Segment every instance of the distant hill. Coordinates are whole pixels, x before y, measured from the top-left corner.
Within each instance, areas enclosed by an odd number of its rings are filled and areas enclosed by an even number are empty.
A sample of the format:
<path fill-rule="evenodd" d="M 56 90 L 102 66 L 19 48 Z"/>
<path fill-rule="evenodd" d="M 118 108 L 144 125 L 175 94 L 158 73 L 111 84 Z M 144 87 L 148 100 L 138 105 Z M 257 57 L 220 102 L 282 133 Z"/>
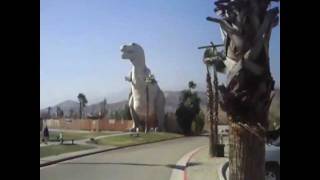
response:
<path fill-rule="evenodd" d="M 179 91 L 164 91 L 165 96 L 166 98 L 166 102 L 165 111 L 174 113 L 176 110 L 179 104 L 179 100 L 181 92 Z M 52 106 L 51 115 L 55 113 L 58 106 L 64 111 L 65 115 L 69 115 L 70 109 L 71 109 L 76 113 L 80 112 L 79 111 L 79 103 L 75 101 L 70 100 L 66 100 L 56 105 Z M 271 111 L 276 113 L 276 115 L 280 114 L 280 89 L 276 89 L 275 92 L 276 93 L 271 106 Z M 112 103 L 108 103 L 107 106 L 108 112 L 110 113 L 117 110 L 123 109 L 128 102 L 128 100 L 123 100 L 118 102 Z M 86 112 L 94 114 L 99 112 L 103 101 L 93 104 L 87 105 L 86 110 Z M 201 100 L 200 106 L 203 111 L 206 112 L 207 101 L 207 97 L 206 92 L 200 91 L 197 93 Z M 220 109 L 219 113 L 220 115 L 220 119 L 225 122 L 226 122 L 226 114 L 222 111 Z M 45 114 L 48 112 L 48 108 L 43 108 L 45 109 L 40 110 L 40 114 Z"/>

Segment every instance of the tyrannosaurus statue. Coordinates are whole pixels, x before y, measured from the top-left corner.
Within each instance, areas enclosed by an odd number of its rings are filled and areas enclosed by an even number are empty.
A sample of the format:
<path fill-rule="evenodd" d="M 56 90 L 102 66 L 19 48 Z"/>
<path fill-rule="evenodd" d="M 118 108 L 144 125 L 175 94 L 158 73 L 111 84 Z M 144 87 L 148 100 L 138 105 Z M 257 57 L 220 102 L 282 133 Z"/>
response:
<path fill-rule="evenodd" d="M 129 45 L 123 45 L 121 48 L 122 55 L 122 59 L 129 59 L 133 66 L 129 76 L 129 77 L 124 78 L 131 83 L 131 92 L 129 96 L 129 106 L 131 115 L 134 122 L 133 128 L 137 128 L 144 129 L 145 125 L 146 118 L 147 104 L 146 87 L 147 85 L 146 78 L 152 74 L 145 64 L 145 56 L 143 48 L 139 44 L 133 43 Z M 156 82 L 155 82 L 148 85 L 149 103 L 149 112 L 147 124 L 147 128 L 156 128 L 156 127 L 160 130 L 164 131 L 164 122 L 165 114 L 164 110 L 165 106 L 165 98 L 163 93 Z"/>

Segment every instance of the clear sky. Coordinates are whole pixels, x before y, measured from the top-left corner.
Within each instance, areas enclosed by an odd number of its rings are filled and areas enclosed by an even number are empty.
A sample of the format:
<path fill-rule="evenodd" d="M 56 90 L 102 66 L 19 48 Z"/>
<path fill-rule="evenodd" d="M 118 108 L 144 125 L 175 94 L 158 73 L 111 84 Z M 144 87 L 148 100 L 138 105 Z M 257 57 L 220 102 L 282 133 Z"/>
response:
<path fill-rule="evenodd" d="M 144 47 L 147 65 L 155 76 L 162 90 L 180 90 L 186 87 L 188 81 L 192 80 L 197 83 L 200 90 L 205 90 L 205 67 L 202 62 L 203 50 L 198 50 L 197 46 L 208 45 L 210 41 L 217 43 L 222 43 L 218 25 L 204 20 L 208 16 L 215 16 L 213 11 L 214 5 L 212 0 L 107 0 L 40 0 L 41 5 L 40 10 L 40 102 L 41 108 L 69 99 L 76 100 L 79 92 L 85 93 L 90 104 L 110 95 L 128 89 L 129 85 L 123 78 L 128 75 L 131 68 L 130 62 L 121 59 L 120 46 L 127 43 L 136 42 Z M 270 44 L 271 69 L 278 86 L 280 86 L 280 28 L 278 25 L 273 31 Z"/>

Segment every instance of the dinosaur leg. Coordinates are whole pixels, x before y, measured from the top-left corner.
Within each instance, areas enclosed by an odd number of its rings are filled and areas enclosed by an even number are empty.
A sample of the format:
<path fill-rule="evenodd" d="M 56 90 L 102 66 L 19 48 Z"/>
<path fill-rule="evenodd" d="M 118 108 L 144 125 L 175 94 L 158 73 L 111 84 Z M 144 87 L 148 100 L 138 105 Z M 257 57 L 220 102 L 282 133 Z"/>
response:
<path fill-rule="evenodd" d="M 161 131 L 165 131 L 165 99 L 164 95 L 162 91 L 161 90 L 158 94 L 157 99 L 156 97 L 155 107 L 156 117 L 158 121 L 159 130 Z"/>
<path fill-rule="evenodd" d="M 135 111 L 134 110 L 133 106 L 134 104 L 133 98 L 131 95 L 129 102 L 129 107 L 131 116 L 134 123 L 133 122 L 133 127 L 131 127 L 135 129 L 134 130 L 138 127 L 140 127 L 139 118 Z"/>

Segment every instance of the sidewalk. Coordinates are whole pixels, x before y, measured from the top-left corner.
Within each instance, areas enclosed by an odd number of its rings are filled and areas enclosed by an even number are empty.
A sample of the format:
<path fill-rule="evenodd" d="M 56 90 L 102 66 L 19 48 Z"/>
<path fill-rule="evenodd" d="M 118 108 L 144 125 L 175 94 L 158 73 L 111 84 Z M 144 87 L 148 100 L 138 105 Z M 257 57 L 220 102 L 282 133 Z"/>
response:
<path fill-rule="evenodd" d="M 221 167 L 224 163 L 228 161 L 228 146 L 226 142 L 225 149 L 225 157 L 210 157 L 209 152 L 209 145 L 206 146 L 202 148 L 195 154 L 192 157 L 188 163 L 187 170 L 186 168 L 187 178 L 189 180 L 199 180 L 197 179 L 206 180 L 220 180 L 219 177 L 219 171 L 221 171 Z M 193 164 L 197 164 L 194 167 Z"/>

